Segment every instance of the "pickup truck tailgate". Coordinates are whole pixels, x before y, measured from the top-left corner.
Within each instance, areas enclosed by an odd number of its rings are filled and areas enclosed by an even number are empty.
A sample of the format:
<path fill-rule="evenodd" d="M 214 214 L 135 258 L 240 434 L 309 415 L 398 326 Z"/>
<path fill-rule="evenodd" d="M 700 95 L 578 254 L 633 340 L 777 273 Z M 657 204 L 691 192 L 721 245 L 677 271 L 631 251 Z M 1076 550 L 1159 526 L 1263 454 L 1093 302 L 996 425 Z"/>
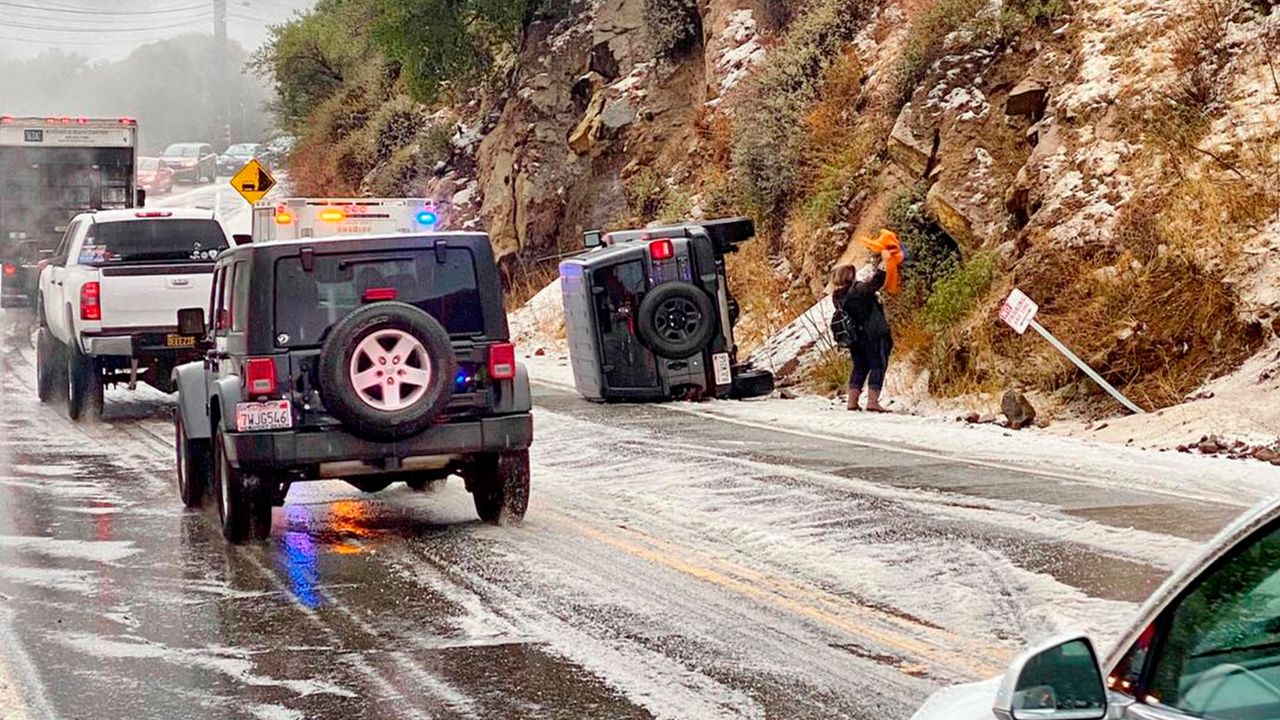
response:
<path fill-rule="evenodd" d="M 210 299 L 213 263 L 185 264 L 143 265 L 121 267 L 106 267 L 101 270 L 101 298 L 103 325 L 114 328 L 166 328 L 176 326 L 177 311 L 184 308 L 207 306 Z"/>

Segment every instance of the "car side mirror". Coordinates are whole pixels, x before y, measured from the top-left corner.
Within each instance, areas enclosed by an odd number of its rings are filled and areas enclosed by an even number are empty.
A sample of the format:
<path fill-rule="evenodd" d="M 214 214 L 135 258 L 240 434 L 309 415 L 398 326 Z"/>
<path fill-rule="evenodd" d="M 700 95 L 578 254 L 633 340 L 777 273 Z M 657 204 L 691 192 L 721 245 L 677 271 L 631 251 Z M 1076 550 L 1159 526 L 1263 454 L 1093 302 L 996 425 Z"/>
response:
<path fill-rule="evenodd" d="M 1056 641 L 1024 654 L 1014 661 L 1001 682 L 993 712 L 999 720 L 1101 720 L 1107 716 L 1107 698 L 1101 670 L 1092 644 L 1087 637 L 1076 636 Z"/>
<path fill-rule="evenodd" d="M 53 258 L 55 254 L 55 249 L 39 249 L 37 256 L 39 260 L 48 260 Z"/>
<path fill-rule="evenodd" d="M 205 317 L 205 310 L 202 308 L 187 308 L 179 310 L 177 314 L 178 322 L 178 330 L 179 334 L 188 336 L 203 337 L 207 332 Z"/>
<path fill-rule="evenodd" d="M 136 191 L 136 206 L 140 208 L 145 207 L 147 194 L 146 190 L 141 188 Z"/>
<path fill-rule="evenodd" d="M 233 240 L 237 246 L 252 244 L 254 240 L 253 236 L 250 234 L 233 234 Z"/>
<path fill-rule="evenodd" d="M 599 247 L 603 244 L 603 233 L 598 230 L 584 232 L 584 248 L 591 249 Z"/>

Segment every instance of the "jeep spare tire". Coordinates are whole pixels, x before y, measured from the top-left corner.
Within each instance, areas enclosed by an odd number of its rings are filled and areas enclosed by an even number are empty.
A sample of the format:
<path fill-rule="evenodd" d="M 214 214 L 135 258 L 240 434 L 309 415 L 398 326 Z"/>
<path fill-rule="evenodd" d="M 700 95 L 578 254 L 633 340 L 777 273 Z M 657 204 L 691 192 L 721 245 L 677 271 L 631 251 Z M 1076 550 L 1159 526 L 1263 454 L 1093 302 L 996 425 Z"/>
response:
<path fill-rule="evenodd" d="M 704 350 L 712 340 L 716 326 L 715 305 L 709 295 L 691 283 L 681 282 L 668 282 L 658 286 L 645 295 L 638 308 L 637 329 L 642 341 L 658 356 L 674 360 L 688 358 Z"/>
<path fill-rule="evenodd" d="M 418 308 L 400 302 L 380 302 L 361 307 L 333 326 L 322 348 L 318 368 L 319 388 L 327 410 L 355 434 L 374 440 L 399 440 L 417 435 L 434 423 L 451 399 L 457 363 L 448 334 L 438 321 Z"/>

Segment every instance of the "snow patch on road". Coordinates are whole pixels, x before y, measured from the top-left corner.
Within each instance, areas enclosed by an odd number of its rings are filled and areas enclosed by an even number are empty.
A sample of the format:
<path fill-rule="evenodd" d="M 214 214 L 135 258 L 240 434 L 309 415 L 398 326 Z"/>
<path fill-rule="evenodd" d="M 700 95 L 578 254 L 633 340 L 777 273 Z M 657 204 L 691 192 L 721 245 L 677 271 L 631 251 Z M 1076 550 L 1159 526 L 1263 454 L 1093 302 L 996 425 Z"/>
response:
<path fill-rule="evenodd" d="M 231 648 L 216 648 L 194 649 L 173 648 L 162 644 L 130 636 L 103 636 L 81 633 L 61 633 L 54 636 L 54 640 L 67 647 L 100 659 L 143 660 L 157 660 L 188 668 L 216 672 L 249 686 L 258 687 L 281 687 L 299 696 L 327 695 L 354 699 L 356 694 L 335 684 L 320 680 L 277 679 L 257 674 L 248 651 Z"/>
<path fill-rule="evenodd" d="M 0 550 L 18 550 L 59 559 L 74 559 L 109 564 L 115 564 L 139 552 L 132 541 L 90 541 L 68 540 L 45 537 L 18 536 L 0 535 Z"/>

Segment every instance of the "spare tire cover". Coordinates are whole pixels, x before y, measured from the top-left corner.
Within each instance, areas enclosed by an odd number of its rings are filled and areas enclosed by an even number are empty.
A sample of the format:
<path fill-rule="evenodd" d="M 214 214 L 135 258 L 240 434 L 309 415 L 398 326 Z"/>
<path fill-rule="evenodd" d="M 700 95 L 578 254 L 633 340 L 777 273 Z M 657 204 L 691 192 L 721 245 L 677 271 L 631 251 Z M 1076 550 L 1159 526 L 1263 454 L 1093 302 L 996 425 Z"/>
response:
<path fill-rule="evenodd" d="M 447 407 L 452 395 L 457 363 L 448 334 L 438 321 L 418 308 L 400 302 L 380 302 L 361 307 L 333 326 L 322 348 L 318 366 L 318 384 L 327 410 L 355 434 L 374 440 L 397 440 L 415 436 L 429 427 Z"/>
<path fill-rule="evenodd" d="M 658 356 L 675 360 L 688 358 L 702 351 L 710 344 L 717 326 L 715 306 L 710 296 L 695 285 L 685 282 L 668 282 L 658 286 L 646 294 L 638 309 L 637 330 L 642 341 Z"/>

